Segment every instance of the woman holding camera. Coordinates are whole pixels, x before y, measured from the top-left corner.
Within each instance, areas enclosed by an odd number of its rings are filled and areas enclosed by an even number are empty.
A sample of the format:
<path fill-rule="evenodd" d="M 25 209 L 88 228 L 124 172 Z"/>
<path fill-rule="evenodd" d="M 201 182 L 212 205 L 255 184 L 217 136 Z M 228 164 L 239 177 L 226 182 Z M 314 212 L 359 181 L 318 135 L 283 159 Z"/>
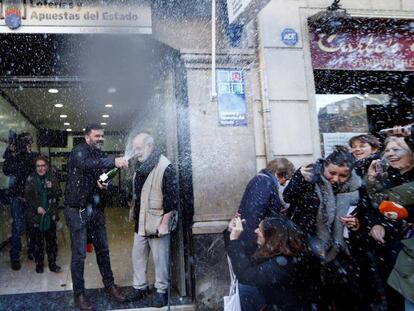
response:
<path fill-rule="evenodd" d="M 314 254 L 319 256 L 321 261 L 321 295 L 320 308 L 324 310 L 333 307 L 337 310 L 362 310 L 367 309 L 359 287 L 358 267 L 351 255 L 347 241 L 348 232 L 358 230 L 360 226 L 360 221 L 356 216 L 361 218 L 366 208 L 367 196 L 361 179 L 354 170 L 355 159 L 345 146 L 336 146 L 333 152 L 325 159 L 321 159 L 316 162 L 304 166 L 297 170 L 284 192 L 284 198 L 286 202 L 291 204 L 289 210 L 292 219 L 308 236 L 309 244 Z"/>
<path fill-rule="evenodd" d="M 25 198 L 28 206 L 26 214 L 27 219 L 30 229 L 31 238 L 34 244 L 34 257 L 36 264 L 36 273 L 43 273 L 44 251 L 44 240 L 46 243 L 46 252 L 48 257 L 49 269 L 53 272 L 60 272 L 61 268 L 56 264 L 57 250 L 56 226 L 57 216 L 57 208 L 58 200 L 62 193 L 57 179 L 49 174 L 49 167 L 47 157 L 40 155 L 35 159 L 35 172 L 28 177 L 25 188 Z"/>
<path fill-rule="evenodd" d="M 402 203 L 408 212 L 408 216 L 405 220 L 413 224 L 414 220 L 414 197 L 412 194 L 414 190 L 414 157 L 413 152 L 402 137 L 390 136 L 385 141 L 384 158 L 386 162 L 379 160 L 374 160 L 371 164 L 368 171 L 367 179 L 368 192 L 374 203 L 378 205 L 385 199 L 389 199 L 394 197 L 400 201 L 395 203 Z M 385 225 L 379 224 L 371 229 L 371 234 L 374 239 L 381 243 L 385 243 L 385 236 L 386 232 L 384 225 L 392 229 L 389 233 L 393 236 L 399 238 L 401 233 L 403 222 L 390 219 L 383 216 L 381 219 Z"/>
<path fill-rule="evenodd" d="M 395 264 L 397 256 L 402 247 L 401 240 L 409 238 L 410 233 L 413 229 L 414 217 L 414 159 L 413 152 L 403 137 L 389 136 L 385 141 L 384 159 L 373 161 L 368 170 L 367 181 L 368 191 L 375 208 L 371 213 L 371 221 L 375 224 L 369 232 L 370 236 L 378 243 L 376 251 L 377 253 L 377 263 L 380 269 L 383 282 L 385 283 L 389 275 Z M 403 310 L 403 300 L 393 289 L 386 287 L 386 291 L 389 308 L 396 310 Z M 380 214 L 379 207 L 383 201 L 391 201 L 400 205 L 393 211 L 384 211 L 384 214 Z M 399 219 L 398 213 L 403 210 L 399 207 L 403 207 L 407 214 L 404 219 Z"/>
<path fill-rule="evenodd" d="M 300 231 L 293 222 L 283 216 L 269 217 L 262 220 L 256 230 L 258 248 L 252 257 L 246 254 L 245 244 L 239 238 L 243 230 L 242 221 L 238 215 L 230 221 L 228 229 L 224 233 L 224 237 L 227 253 L 231 261 L 237 279 L 244 284 L 258 288 L 257 297 L 248 297 L 250 301 L 240 291 L 240 299 L 243 311 L 266 310 L 311 310 L 311 305 L 308 298 L 311 292 L 311 282 L 308 271 L 310 267 L 306 244 Z M 259 302 L 263 296 L 264 300 L 263 305 L 253 308 L 251 304 Z"/>

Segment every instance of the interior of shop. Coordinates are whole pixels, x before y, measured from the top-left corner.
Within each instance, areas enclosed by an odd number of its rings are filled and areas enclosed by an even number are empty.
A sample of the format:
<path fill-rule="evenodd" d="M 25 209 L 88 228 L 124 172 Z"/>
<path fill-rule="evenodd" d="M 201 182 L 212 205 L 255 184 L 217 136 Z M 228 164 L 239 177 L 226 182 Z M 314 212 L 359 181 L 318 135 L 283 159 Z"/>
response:
<path fill-rule="evenodd" d="M 149 132 L 170 160 L 178 167 L 177 110 L 178 103 L 173 62 L 175 55 L 173 50 L 145 35 L 71 34 L 1 34 L 0 39 L 0 151 L 2 155 L 14 134 L 29 132 L 34 138 L 33 150 L 47 155 L 64 191 L 67 156 L 75 145 L 83 141 L 83 130 L 88 123 L 99 123 L 105 127 L 104 151 L 115 156 L 123 155 L 130 135 L 142 131 Z M 11 220 L 9 207 L 3 204 L 0 208 L 0 217 L 4 225 L 0 226 L 0 295 L 64 292 L 70 293 L 72 288 L 70 272 L 70 236 L 65 224 L 62 209 L 58 229 L 58 263 L 64 271 L 57 274 L 47 271 L 40 275 L 35 272 L 35 263 L 27 258 L 25 246 L 22 251 L 22 270 L 16 271 L 10 270 L 8 239 L 10 235 Z M 131 255 L 134 225 L 128 222 L 128 210 L 126 202 L 126 186 L 131 167 L 121 172 L 112 180 L 115 190 L 107 197 L 106 220 L 112 266 L 116 283 L 120 286 L 132 286 L 132 270 Z M 172 285 L 177 296 L 186 296 L 183 248 L 182 231 L 176 239 L 172 257 L 178 258 L 174 268 Z M 95 256 L 92 252 L 87 257 L 85 268 L 86 288 L 95 289 L 103 287 Z M 0 189 L 7 189 L 8 178 L 0 171 Z M 5 161 L 0 158 L 0 170 Z M 59 205 L 63 207 L 63 198 Z M 22 240 L 25 245 L 24 235 Z"/>

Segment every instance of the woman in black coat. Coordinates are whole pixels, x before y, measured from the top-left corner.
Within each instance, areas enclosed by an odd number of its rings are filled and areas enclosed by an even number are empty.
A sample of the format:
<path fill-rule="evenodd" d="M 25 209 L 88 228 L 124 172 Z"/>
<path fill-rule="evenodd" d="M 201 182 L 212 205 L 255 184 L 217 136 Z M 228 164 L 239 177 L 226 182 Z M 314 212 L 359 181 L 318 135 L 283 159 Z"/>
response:
<path fill-rule="evenodd" d="M 363 134 L 354 136 L 350 139 L 348 143 L 352 154 L 356 160 L 354 168 L 357 174 L 362 178 L 364 178 L 372 161 L 380 158 L 381 143 L 379 141 L 376 137 L 370 134 Z"/>
<path fill-rule="evenodd" d="M 45 243 L 46 245 L 46 252 L 48 257 L 49 269 L 53 272 L 60 272 L 61 268 L 56 264 L 57 250 L 56 223 L 58 218 L 57 213 L 58 200 L 62 193 L 57 179 L 49 173 L 49 166 L 46 156 L 39 155 L 35 161 L 35 172 L 28 177 L 25 187 L 25 199 L 27 203 L 26 218 L 30 228 L 30 235 L 34 245 L 34 257 L 36 264 L 36 273 L 43 273 Z"/>
<path fill-rule="evenodd" d="M 359 218 L 364 217 L 368 198 L 361 179 L 354 170 L 355 159 L 348 151 L 346 147 L 336 146 L 333 152 L 325 159 L 321 159 L 316 162 L 301 167 L 294 175 L 283 194 L 286 202 L 290 204 L 289 215 L 292 219 L 307 235 L 309 245 L 314 253 L 321 258 L 320 277 L 322 284 L 320 291 L 321 295 L 320 308 L 324 310 L 334 307 L 338 310 L 364 310 L 368 307 L 360 290 L 360 284 L 358 267 L 351 255 L 348 243 L 349 231 L 357 230 L 360 226 Z"/>
<path fill-rule="evenodd" d="M 236 216 L 229 224 L 229 229 L 224 232 L 224 236 L 227 253 L 230 258 L 237 279 L 243 283 L 258 289 L 256 297 L 248 297 L 259 301 L 263 296 L 266 306 L 258 306 L 256 310 L 311 310 L 310 297 L 311 282 L 308 271 L 311 267 L 305 244 L 300 231 L 293 222 L 283 216 L 265 218 L 256 230 L 258 247 L 253 257 L 248 256 L 243 243 L 239 238 L 243 229 L 240 217 Z M 250 303 L 243 295 L 243 291 L 240 291 L 240 298 L 243 311 L 255 311 L 250 307 L 245 306 Z"/>

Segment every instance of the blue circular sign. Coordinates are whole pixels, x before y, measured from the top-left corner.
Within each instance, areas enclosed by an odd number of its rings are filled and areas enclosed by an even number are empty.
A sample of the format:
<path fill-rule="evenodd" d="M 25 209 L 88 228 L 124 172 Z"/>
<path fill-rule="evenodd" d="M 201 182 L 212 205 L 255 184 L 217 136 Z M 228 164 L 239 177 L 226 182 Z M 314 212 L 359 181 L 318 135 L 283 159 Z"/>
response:
<path fill-rule="evenodd" d="M 21 17 L 16 14 L 12 14 L 5 17 L 5 22 L 7 26 L 11 29 L 16 29 L 20 27 L 21 23 Z"/>
<path fill-rule="evenodd" d="M 298 42 L 299 38 L 298 34 L 294 29 L 290 28 L 286 28 L 282 31 L 281 35 L 281 39 L 284 44 L 288 46 L 295 46 Z"/>
<path fill-rule="evenodd" d="M 21 14 L 20 9 L 14 6 L 10 6 L 6 8 L 5 13 L 5 22 L 7 26 L 11 29 L 16 29 L 20 27 L 21 25 Z"/>

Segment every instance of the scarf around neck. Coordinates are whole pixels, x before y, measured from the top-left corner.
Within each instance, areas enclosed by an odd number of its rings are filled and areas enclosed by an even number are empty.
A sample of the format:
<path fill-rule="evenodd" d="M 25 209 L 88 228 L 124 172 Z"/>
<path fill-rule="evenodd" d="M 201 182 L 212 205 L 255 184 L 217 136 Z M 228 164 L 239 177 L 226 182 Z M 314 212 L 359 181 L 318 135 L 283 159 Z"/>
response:
<path fill-rule="evenodd" d="M 136 175 L 137 177 L 146 176 L 153 170 L 158 163 L 161 155 L 161 153 L 160 149 L 156 146 L 154 146 L 154 148 L 148 159 L 141 163 L 141 162 L 137 161 L 135 168 Z"/>
<path fill-rule="evenodd" d="M 40 218 L 39 230 L 43 232 L 48 230 L 50 228 L 51 222 L 50 210 L 49 210 L 47 194 L 46 181 L 48 179 L 48 175 L 40 176 L 36 174 L 35 178 L 35 182 L 37 187 L 41 194 L 41 206 L 45 209 L 46 213 L 46 214 L 42 215 L 41 220 Z"/>
<path fill-rule="evenodd" d="M 320 179 L 315 186 L 315 190 L 320 200 L 320 203 L 317 215 L 317 235 L 321 245 L 324 254 L 324 258 L 326 262 L 332 261 L 341 250 L 349 253 L 343 234 L 344 234 L 344 227 L 340 220 L 340 217 L 347 215 L 350 207 L 358 205 L 359 197 L 359 189 L 362 185 L 362 180 L 353 169 L 350 179 L 346 182 L 338 187 L 335 192 L 330 183 L 322 174 Z"/>

